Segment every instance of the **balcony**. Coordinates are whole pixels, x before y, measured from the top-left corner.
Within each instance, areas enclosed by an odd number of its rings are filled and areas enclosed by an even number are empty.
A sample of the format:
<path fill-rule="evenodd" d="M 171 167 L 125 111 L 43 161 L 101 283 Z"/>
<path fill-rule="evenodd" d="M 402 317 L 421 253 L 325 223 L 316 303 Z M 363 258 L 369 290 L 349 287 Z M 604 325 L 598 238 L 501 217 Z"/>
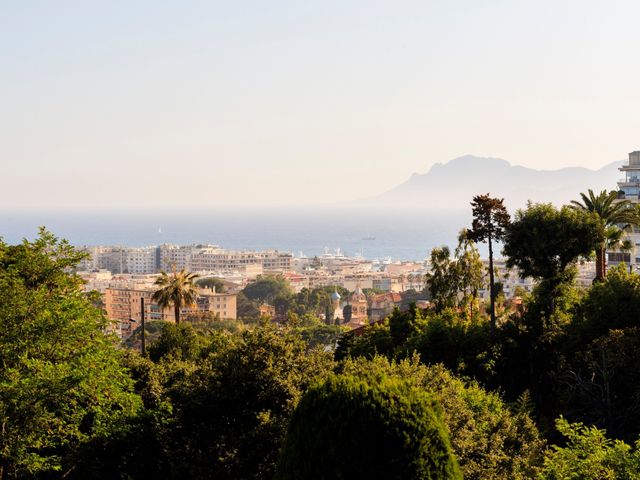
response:
<path fill-rule="evenodd" d="M 640 177 L 633 177 L 629 178 L 626 178 L 618 179 L 617 182 L 620 185 L 626 184 L 629 185 L 635 185 L 640 184 Z"/>

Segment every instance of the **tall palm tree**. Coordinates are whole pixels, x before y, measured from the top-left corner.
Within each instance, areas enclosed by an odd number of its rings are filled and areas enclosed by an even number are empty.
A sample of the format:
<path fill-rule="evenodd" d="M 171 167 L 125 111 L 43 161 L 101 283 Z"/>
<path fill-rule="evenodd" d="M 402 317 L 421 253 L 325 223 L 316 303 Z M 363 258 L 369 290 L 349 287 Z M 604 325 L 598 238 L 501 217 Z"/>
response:
<path fill-rule="evenodd" d="M 623 240 L 624 232 L 632 225 L 638 225 L 636 210 L 628 200 L 618 200 L 617 192 L 603 190 L 597 196 L 590 188 L 587 194 L 581 193 L 582 202 L 572 201 L 572 206 L 577 209 L 596 214 L 600 223 L 600 231 L 595 245 L 596 253 L 596 280 L 601 281 L 606 277 L 606 250 L 617 248 L 628 250 L 630 246 L 628 240 Z"/>
<path fill-rule="evenodd" d="M 183 269 L 179 272 L 175 271 L 169 275 L 165 272 L 161 272 L 161 276 L 155 281 L 155 285 L 159 287 L 153 295 L 152 299 L 157 302 L 160 307 L 164 309 L 172 305 L 174 308 L 176 325 L 180 323 L 180 311 L 182 307 L 187 307 L 196 303 L 198 291 L 195 281 L 199 276 Z"/>

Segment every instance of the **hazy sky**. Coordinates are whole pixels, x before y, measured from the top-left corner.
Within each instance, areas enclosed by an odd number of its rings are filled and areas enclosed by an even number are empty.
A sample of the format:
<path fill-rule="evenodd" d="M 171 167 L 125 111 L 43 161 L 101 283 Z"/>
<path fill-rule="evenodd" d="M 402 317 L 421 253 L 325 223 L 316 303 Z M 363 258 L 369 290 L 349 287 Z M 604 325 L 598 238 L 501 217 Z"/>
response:
<path fill-rule="evenodd" d="M 125 1 L 5 0 L 0 3 L 0 158 L 2 169 L 0 207 L 121 206 L 264 204 L 304 204 L 354 199 L 380 193 L 405 180 L 413 172 L 425 173 L 431 165 L 468 153 L 505 158 L 513 163 L 541 169 L 575 165 L 597 168 L 640 147 L 639 1 L 536 0 L 402 1 L 299 1 Z"/>

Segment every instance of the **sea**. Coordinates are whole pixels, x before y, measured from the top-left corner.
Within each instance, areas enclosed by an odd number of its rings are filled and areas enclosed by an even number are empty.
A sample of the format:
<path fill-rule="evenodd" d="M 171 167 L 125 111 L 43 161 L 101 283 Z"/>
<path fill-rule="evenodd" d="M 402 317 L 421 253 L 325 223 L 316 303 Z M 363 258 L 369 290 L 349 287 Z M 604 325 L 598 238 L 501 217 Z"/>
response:
<path fill-rule="evenodd" d="M 107 209 L 37 210 L 0 210 L 0 235 L 6 243 L 12 244 L 36 237 L 39 226 L 44 226 L 58 237 L 66 239 L 76 246 L 113 245 L 128 246 L 144 246 L 164 244 L 214 244 L 231 250 L 255 250 L 274 249 L 290 252 L 297 256 L 313 256 L 338 250 L 346 256 L 361 256 L 368 259 L 414 260 L 420 261 L 426 258 L 433 247 L 445 245 L 455 248 L 458 233 L 462 228 L 470 226 L 471 211 L 441 209 L 338 207 L 177 209 L 151 209 L 111 210 Z"/>

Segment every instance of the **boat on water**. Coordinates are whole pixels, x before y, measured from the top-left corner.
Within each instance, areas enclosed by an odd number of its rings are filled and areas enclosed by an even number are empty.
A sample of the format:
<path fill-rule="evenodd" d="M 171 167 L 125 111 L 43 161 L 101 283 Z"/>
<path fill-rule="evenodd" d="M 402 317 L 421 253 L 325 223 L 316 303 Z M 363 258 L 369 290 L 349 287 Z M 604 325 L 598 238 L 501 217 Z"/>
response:
<path fill-rule="evenodd" d="M 376 240 L 376 237 L 374 236 L 366 236 L 362 237 L 362 240 L 367 241 L 372 241 Z"/>

